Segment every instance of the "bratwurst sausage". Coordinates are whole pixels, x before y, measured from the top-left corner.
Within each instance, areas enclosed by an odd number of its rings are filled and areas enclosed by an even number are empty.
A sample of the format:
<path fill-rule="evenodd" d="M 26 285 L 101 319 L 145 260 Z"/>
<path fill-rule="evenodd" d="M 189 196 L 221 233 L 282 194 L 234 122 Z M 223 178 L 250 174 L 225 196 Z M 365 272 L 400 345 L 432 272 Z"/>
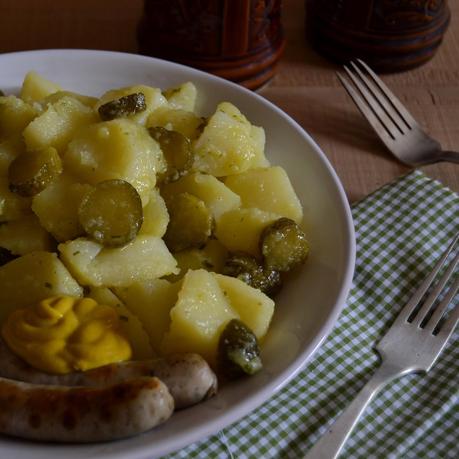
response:
<path fill-rule="evenodd" d="M 23 438 L 45 441 L 68 442 L 91 442 L 112 440 L 135 435 L 148 430 L 165 421 L 173 414 L 174 402 L 167 388 L 157 377 L 142 377 L 105 387 L 96 387 L 92 388 L 53 386 L 32 384 L 0 378 L 0 433 Z"/>
<path fill-rule="evenodd" d="M 73 386 L 100 387 L 144 376 L 154 376 L 160 379 L 168 388 L 175 402 L 175 408 L 180 409 L 196 404 L 214 395 L 217 390 L 217 377 L 203 358 L 197 354 L 178 354 L 156 359 L 143 361 L 130 361 L 108 365 L 83 372 L 78 372 L 61 375 L 54 375 L 35 370 L 10 350 L 4 341 L 0 337 L 0 377 L 8 378 L 31 383 L 61 386 Z"/>

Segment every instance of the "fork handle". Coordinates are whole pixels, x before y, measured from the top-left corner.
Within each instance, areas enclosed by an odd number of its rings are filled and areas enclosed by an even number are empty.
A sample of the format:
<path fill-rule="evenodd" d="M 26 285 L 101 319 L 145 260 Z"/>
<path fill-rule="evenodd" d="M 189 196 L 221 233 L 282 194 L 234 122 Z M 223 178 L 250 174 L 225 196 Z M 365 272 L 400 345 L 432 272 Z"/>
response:
<path fill-rule="evenodd" d="M 453 151 L 442 151 L 440 154 L 443 161 L 446 161 L 455 163 L 459 163 L 459 152 Z"/>
<path fill-rule="evenodd" d="M 320 439 L 308 452 L 304 459 L 335 459 L 339 454 L 353 429 L 356 425 L 365 409 L 370 402 L 376 395 L 386 384 L 400 376 L 409 373 L 400 369 L 387 365 L 383 363 L 377 370 L 372 377 L 361 390 L 353 401 L 337 419 L 328 430 Z"/>

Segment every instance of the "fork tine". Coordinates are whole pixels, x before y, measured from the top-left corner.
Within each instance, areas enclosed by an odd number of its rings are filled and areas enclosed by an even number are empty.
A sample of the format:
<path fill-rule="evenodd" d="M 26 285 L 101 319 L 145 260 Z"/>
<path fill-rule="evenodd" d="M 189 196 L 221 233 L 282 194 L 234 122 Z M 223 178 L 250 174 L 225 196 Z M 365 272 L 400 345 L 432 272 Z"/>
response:
<path fill-rule="evenodd" d="M 426 331 L 433 333 L 440 321 L 443 315 L 447 308 L 459 289 L 459 277 L 458 277 L 448 291 L 444 298 L 435 310 L 435 311 L 425 327 L 424 327 Z"/>
<path fill-rule="evenodd" d="M 374 130 L 384 143 L 388 146 L 392 143 L 393 139 L 389 136 L 385 128 L 374 114 L 369 108 L 367 104 L 353 87 L 341 74 L 337 72 L 337 76 L 347 92 L 354 102 L 362 114 L 367 120 Z"/>
<path fill-rule="evenodd" d="M 395 322 L 405 322 L 411 315 L 425 293 L 437 275 L 440 270 L 459 239 L 459 233 L 457 233 L 454 238 L 452 242 L 435 265 L 433 269 L 418 288 L 414 294 L 399 314 Z"/>
<path fill-rule="evenodd" d="M 350 64 L 354 70 L 359 76 L 373 97 L 382 108 L 387 116 L 390 120 L 395 126 L 402 135 L 410 129 L 406 124 L 403 119 L 398 112 L 389 101 L 385 95 L 381 90 L 378 85 L 371 81 L 354 62 L 350 62 Z"/>
<path fill-rule="evenodd" d="M 445 272 L 435 286 L 424 303 L 422 307 L 416 314 L 412 322 L 415 326 L 416 325 L 420 326 L 424 320 L 431 309 L 434 303 L 443 289 L 446 284 L 451 277 L 454 270 L 459 262 L 459 251 L 454 260 L 450 264 Z"/>
<path fill-rule="evenodd" d="M 416 121 L 400 101 L 385 84 L 374 72 L 365 62 L 360 59 L 356 59 L 359 63 L 366 71 L 370 75 L 372 79 L 378 86 L 381 91 L 386 97 L 397 111 L 400 116 L 404 121 L 408 127 L 412 128 L 418 125 Z"/>
<path fill-rule="evenodd" d="M 437 335 L 437 337 L 441 340 L 447 341 L 449 337 L 452 333 L 459 322 L 459 306 L 456 306 L 450 313 L 449 317 L 441 327 Z"/>
<path fill-rule="evenodd" d="M 367 88 L 365 82 L 360 81 L 360 80 L 345 64 L 343 67 L 348 76 L 351 80 L 360 93 L 360 94 L 371 110 L 382 124 L 389 135 L 394 140 L 399 133 L 397 128 L 393 121 L 388 116 L 382 107 L 378 100 Z"/>

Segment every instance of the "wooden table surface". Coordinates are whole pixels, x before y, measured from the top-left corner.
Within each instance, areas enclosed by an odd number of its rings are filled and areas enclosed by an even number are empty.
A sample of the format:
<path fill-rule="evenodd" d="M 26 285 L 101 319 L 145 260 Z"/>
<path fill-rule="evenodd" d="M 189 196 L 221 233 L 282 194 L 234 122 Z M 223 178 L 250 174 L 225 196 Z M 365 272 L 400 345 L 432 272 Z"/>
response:
<path fill-rule="evenodd" d="M 335 72 L 338 68 L 314 52 L 304 38 L 304 0 L 284 0 L 283 20 L 288 43 L 274 80 L 260 92 L 288 113 L 306 129 L 324 150 L 342 181 L 350 201 L 356 201 L 397 176 L 407 173 L 411 170 L 391 157 L 351 101 L 337 80 Z M 143 0 L 39 0 L 1 0 L 0 5 L 0 52 L 49 48 L 84 48 L 137 52 L 136 26 L 142 12 Z M 459 0 L 449 0 L 452 16 L 452 22 L 441 47 L 434 59 L 422 67 L 408 72 L 384 76 L 386 82 L 428 132 L 448 150 L 459 150 Z M 421 168 L 426 173 L 459 193 L 459 165 L 442 163 Z"/>

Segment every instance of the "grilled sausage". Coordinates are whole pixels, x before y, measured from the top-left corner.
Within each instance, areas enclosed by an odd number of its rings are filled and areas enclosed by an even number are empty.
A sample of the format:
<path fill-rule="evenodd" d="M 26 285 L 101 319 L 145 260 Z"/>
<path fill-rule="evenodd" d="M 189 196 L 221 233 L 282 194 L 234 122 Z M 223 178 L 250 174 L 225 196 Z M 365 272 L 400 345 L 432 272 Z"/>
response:
<path fill-rule="evenodd" d="M 142 361 L 133 361 L 111 364 L 91 370 L 61 375 L 53 375 L 35 370 L 10 350 L 0 337 L 0 376 L 30 383 L 66 386 L 100 387 L 142 376 L 154 376 L 160 379 L 168 388 L 175 402 L 175 408 L 180 409 L 196 404 L 214 395 L 217 390 L 217 377 L 203 358 L 196 354 L 177 354 L 157 359 Z"/>
<path fill-rule="evenodd" d="M 148 430 L 165 421 L 170 417 L 174 409 L 173 400 L 166 386 L 158 378 L 143 377 L 104 387 L 89 388 L 40 385 L 0 378 L 0 433 L 23 438 L 60 442 L 91 442 L 112 440 L 135 435 Z"/>

